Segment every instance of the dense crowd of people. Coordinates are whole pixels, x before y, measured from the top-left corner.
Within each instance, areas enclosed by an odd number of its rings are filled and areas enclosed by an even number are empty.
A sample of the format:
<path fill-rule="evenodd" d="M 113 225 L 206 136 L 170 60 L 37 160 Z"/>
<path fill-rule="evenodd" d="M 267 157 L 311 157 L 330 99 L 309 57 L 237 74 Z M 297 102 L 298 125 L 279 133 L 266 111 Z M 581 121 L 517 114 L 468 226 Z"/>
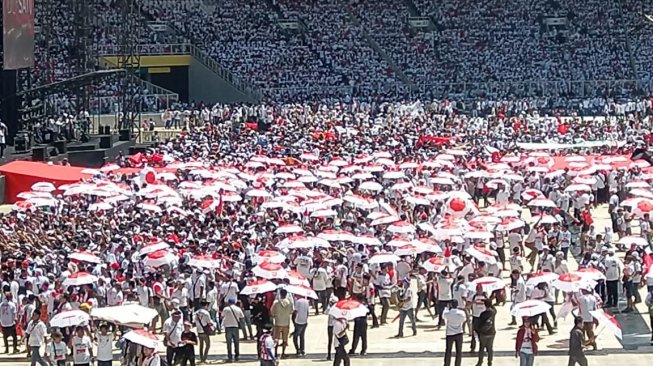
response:
<path fill-rule="evenodd" d="M 306 355 L 306 334 L 317 329 L 328 332 L 327 359 L 348 364 L 350 355 L 367 354 L 367 328 L 396 327 L 396 338 L 419 334 L 415 323 L 429 314 L 446 336 L 445 366 L 455 357 L 458 366 L 464 341 L 482 362 L 492 363 L 494 337 L 507 331 L 496 329 L 496 313 L 509 312 L 517 335 L 515 351 L 525 365 L 532 365 L 542 329 L 554 335 L 558 317 L 577 316 L 570 337 L 570 360 L 584 364 L 583 347 L 596 346 L 595 326 L 608 328 L 613 313 L 634 311 L 637 302 L 652 300 L 653 276 L 649 276 L 652 203 L 650 157 L 632 161 L 629 155 L 649 137 L 651 101 L 635 103 L 629 113 L 617 113 L 617 103 L 604 101 L 608 113 L 589 119 L 574 116 L 579 106 L 568 105 L 565 115 L 548 116 L 545 101 L 483 102 L 462 114 L 459 104 L 443 101 L 406 103 L 344 102 L 334 105 L 323 104 L 178 106 L 189 110 L 185 133 L 152 146 L 148 152 L 122 157 L 98 170 L 86 170 L 87 180 L 60 186 L 41 181 L 19 195 L 11 213 L 0 217 L 2 259 L 0 316 L 6 352 L 19 350 L 17 330 L 27 335 L 32 362 L 41 362 L 42 351 L 53 361 L 65 360 L 69 345 L 75 364 L 111 360 L 113 336 L 118 337 L 122 365 L 147 365 L 165 358 L 170 365 L 218 357 L 234 362 L 241 360 L 241 340 L 257 340 L 257 356 L 263 365 L 272 365 L 279 358 Z M 595 212 L 607 209 L 612 221 L 604 227 L 597 224 Z M 216 333 L 224 334 L 227 349 L 215 350 L 210 344 Z M 328 319 L 317 320 L 312 314 L 328 314 Z"/>

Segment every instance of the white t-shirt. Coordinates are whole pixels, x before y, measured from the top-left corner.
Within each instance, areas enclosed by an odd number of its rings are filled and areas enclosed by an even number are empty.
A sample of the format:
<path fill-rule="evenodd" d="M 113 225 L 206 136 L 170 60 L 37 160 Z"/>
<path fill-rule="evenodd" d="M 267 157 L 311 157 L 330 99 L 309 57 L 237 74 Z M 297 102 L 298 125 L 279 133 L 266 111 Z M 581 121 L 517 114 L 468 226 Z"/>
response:
<path fill-rule="evenodd" d="M 403 290 L 405 291 L 404 292 L 402 297 L 403 303 L 401 310 L 409 310 L 413 308 L 413 296 L 412 289 L 408 288 Z"/>
<path fill-rule="evenodd" d="M 323 291 L 327 289 L 328 274 L 325 268 L 319 268 L 315 270 L 315 273 L 313 277 L 313 290 L 318 291 Z"/>
<path fill-rule="evenodd" d="M 51 342 L 47 345 L 46 350 L 46 355 L 55 365 L 57 361 L 61 361 L 66 359 L 68 349 L 66 344 L 62 341 L 58 343 Z"/>
<path fill-rule="evenodd" d="M 596 310 L 596 300 L 593 295 L 587 294 L 582 296 L 579 300 L 579 305 L 580 315 L 583 319 L 584 322 L 593 322 L 593 315 L 589 312 Z"/>
<path fill-rule="evenodd" d="M 466 321 L 466 315 L 464 311 L 460 309 L 446 309 L 443 314 L 443 318 L 446 323 L 446 334 L 447 336 L 460 334 L 463 333 L 463 325 Z"/>
<path fill-rule="evenodd" d="M 307 321 L 309 313 L 309 308 L 310 308 L 308 300 L 304 299 L 305 298 L 301 298 L 296 300 L 294 304 L 294 308 L 296 312 L 295 323 L 298 324 L 307 324 Z"/>
<path fill-rule="evenodd" d="M 29 334 L 29 347 L 39 347 L 43 345 L 45 336 L 47 333 L 47 329 L 44 323 L 40 321 L 30 321 L 25 332 Z"/>
<path fill-rule="evenodd" d="M 152 354 L 151 356 L 145 359 L 142 365 L 145 366 L 160 366 L 161 364 L 161 360 L 159 355 L 157 354 Z"/>
<path fill-rule="evenodd" d="M 448 278 L 438 277 L 437 281 L 438 287 L 438 300 L 441 301 L 447 301 L 452 300 L 452 295 L 451 286 L 453 282 L 453 278 Z"/>
<path fill-rule="evenodd" d="M 100 361 L 111 361 L 113 358 L 112 354 L 112 350 L 113 346 L 112 347 L 113 335 L 110 333 L 103 335 L 99 333 L 96 335 L 97 341 L 97 359 Z"/>
<path fill-rule="evenodd" d="M 88 336 L 77 337 L 79 336 L 74 336 L 71 341 L 73 349 L 73 364 L 86 364 L 90 363 L 91 357 L 92 342 Z"/>
<path fill-rule="evenodd" d="M 531 354 L 533 353 L 532 344 L 532 333 L 530 329 L 525 329 L 523 340 L 521 345 L 520 352 L 527 354 Z"/>
<path fill-rule="evenodd" d="M 0 306 L 0 325 L 3 327 L 10 327 L 16 324 L 17 310 L 16 305 L 12 302 L 4 300 Z"/>

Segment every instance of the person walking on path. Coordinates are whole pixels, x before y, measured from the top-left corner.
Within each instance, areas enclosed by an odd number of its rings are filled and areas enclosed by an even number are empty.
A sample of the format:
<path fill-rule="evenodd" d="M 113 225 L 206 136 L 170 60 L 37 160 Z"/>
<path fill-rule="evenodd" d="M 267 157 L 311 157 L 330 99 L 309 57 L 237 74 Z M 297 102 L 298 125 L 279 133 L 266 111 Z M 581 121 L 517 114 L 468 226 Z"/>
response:
<path fill-rule="evenodd" d="M 333 341 L 335 348 L 335 354 L 333 362 L 333 366 L 340 366 L 341 362 L 344 363 L 344 366 L 350 366 L 350 359 L 348 354 L 345 349 L 348 342 L 349 344 L 349 339 L 347 335 L 348 326 L 348 322 L 346 318 L 337 318 L 334 323 L 333 330 Z"/>
<path fill-rule="evenodd" d="M 573 366 L 577 364 L 580 366 L 587 366 L 588 362 L 584 352 L 584 347 L 594 343 L 594 337 L 585 340 L 583 329 L 584 327 L 583 317 L 577 316 L 574 320 L 574 326 L 570 332 L 568 356 L 569 354 L 568 366 Z"/>
<path fill-rule="evenodd" d="M 223 324 L 225 331 L 225 335 L 227 346 L 227 362 L 239 361 L 239 324 L 244 318 L 244 313 L 236 304 L 236 297 L 231 297 L 227 300 L 227 304 L 222 311 L 223 315 Z"/>
<path fill-rule="evenodd" d="M 537 344 L 540 338 L 537 329 L 534 324 L 532 324 L 529 317 L 523 317 L 521 325 L 517 333 L 515 351 L 515 358 L 519 357 L 520 361 L 520 366 L 534 366 L 534 358 L 538 351 Z"/>
<path fill-rule="evenodd" d="M 275 366 L 277 361 L 275 349 L 275 341 L 273 337 L 270 333 L 272 328 L 270 324 L 266 324 L 261 328 L 262 334 L 259 340 L 260 354 L 259 361 L 260 359 L 260 366 Z"/>
<path fill-rule="evenodd" d="M 466 315 L 464 311 L 458 308 L 458 303 L 455 299 L 450 302 L 449 308 L 444 310 L 443 315 L 443 319 L 445 320 L 446 328 L 445 334 L 446 334 L 445 354 L 444 361 L 444 366 L 450 366 L 453 346 L 455 345 L 456 351 L 455 366 L 460 366 L 462 359 L 463 328 L 463 324 L 466 322 Z"/>
<path fill-rule="evenodd" d="M 297 353 L 297 356 L 305 356 L 305 335 L 307 327 L 308 318 L 310 307 L 310 303 L 305 297 L 301 297 L 295 301 L 294 306 L 293 320 L 294 324 L 293 343 Z"/>
<path fill-rule="evenodd" d="M 479 322 L 478 329 L 479 343 L 480 347 L 479 349 L 477 366 L 482 366 L 485 352 L 487 352 L 488 360 L 488 366 L 492 366 L 493 358 L 493 344 L 496 333 L 495 324 L 495 317 L 497 312 L 490 299 L 485 299 L 484 301 L 486 309 L 481 314 L 478 321 Z"/>
<path fill-rule="evenodd" d="M 274 328 L 273 335 L 278 347 L 282 341 L 282 346 L 281 358 L 284 358 L 289 336 L 289 329 L 292 315 L 294 311 L 294 303 L 288 299 L 288 295 L 287 290 L 281 289 L 279 293 L 279 298 L 275 300 L 272 306 L 271 311 L 274 322 Z"/>
<path fill-rule="evenodd" d="M 398 333 L 395 338 L 399 338 L 403 337 L 403 330 L 406 316 L 410 319 L 413 333 L 414 337 L 417 333 L 413 303 L 413 293 L 410 287 L 410 279 L 404 277 L 403 282 L 403 291 L 400 298 L 400 303 L 399 326 Z"/>
<path fill-rule="evenodd" d="M 31 366 L 35 366 L 38 363 L 43 366 L 48 366 L 48 363 L 41 357 L 40 350 L 41 346 L 47 343 L 46 338 L 47 328 L 40 318 L 41 316 L 41 311 L 37 309 L 32 314 L 31 319 L 26 328 L 26 333 L 28 336 L 28 346 L 31 351 L 30 356 L 31 362 Z"/>

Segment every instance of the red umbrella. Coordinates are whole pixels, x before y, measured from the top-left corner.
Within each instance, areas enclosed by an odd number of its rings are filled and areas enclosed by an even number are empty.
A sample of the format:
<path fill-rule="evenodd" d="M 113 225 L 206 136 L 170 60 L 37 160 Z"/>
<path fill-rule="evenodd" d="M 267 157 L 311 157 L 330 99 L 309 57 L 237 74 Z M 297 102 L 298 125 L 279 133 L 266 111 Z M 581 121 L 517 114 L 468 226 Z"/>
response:
<path fill-rule="evenodd" d="M 329 311 L 329 315 L 330 315 L 336 318 L 344 318 L 348 320 L 352 320 L 359 317 L 366 316 L 368 312 L 368 308 L 364 305 L 356 300 L 349 299 L 338 301 Z"/>
<path fill-rule="evenodd" d="M 257 276 L 262 278 L 271 279 L 282 279 L 287 278 L 287 272 L 281 265 L 281 264 L 269 262 L 263 262 L 258 265 L 251 270 Z"/>

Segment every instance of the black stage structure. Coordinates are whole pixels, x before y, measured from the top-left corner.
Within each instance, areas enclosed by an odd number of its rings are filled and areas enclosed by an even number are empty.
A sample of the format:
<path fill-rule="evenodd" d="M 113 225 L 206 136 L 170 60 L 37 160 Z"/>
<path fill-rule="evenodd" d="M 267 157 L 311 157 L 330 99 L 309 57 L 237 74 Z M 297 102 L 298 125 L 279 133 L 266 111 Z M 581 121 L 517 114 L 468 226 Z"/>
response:
<path fill-rule="evenodd" d="M 35 0 L 36 34 L 35 41 L 37 69 L 3 70 L 0 85 L 0 117 L 8 127 L 8 145 L 14 145 L 14 150 L 22 156 L 33 149 L 35 126 L 42 125 L 49 119 L 61 116 L 56 104 L 64 94 L 75 102 L 73 106 L 66 111 L 68 115 L 79 118 L 92 116 L 91 109 L 95 108 L 97 118 L 102 111 L 102 85 L 110 84 L 117 85 L 118 94 L 109 103 L 120 119 L 115 126 L 99 126 L 99 136 L 91 136 L 89 129 L 80 128 L 77 134 L 63 142 L 54 138 L 48 139 L 46 146 L 39 146 L 34 160 L 67 154 L 66 143 L 74 145 L 87 145 L 80 150 L 107 149 L 107 141 L 112 143 L 118 140 L 116 133 L 120 130 L 120 140 L 133 142 L 131 137 L 135 123 L 140 120 L 141 94 L 134 81 L 140 68 L 139 40 L 140 36 L 140 9 L 136 0 L 113 0 L 109 6 L 118 11 L 120 16 L 117 22 L 103 18 L 103 13 L 99 9 L 107 3 L 102 0 Z M 119 57 L 114 70 L 100 70 L 99 61 L 101 52 L 100 45 L 96 43 L 97 32 L 101 29 L 117 40 Z M 71 75 L 64 80 L 57 73 L 57 65 L 50 61 L 61 51 L 66 51 L 68 64 Z M 72 17 L 72 29 L 56 23 L 62 16 Z M 62 44 L 64 39 L 72 40 L 71 44 Z M 86 164 L 88 166 L 99 166 L 95 163 Z"/>

